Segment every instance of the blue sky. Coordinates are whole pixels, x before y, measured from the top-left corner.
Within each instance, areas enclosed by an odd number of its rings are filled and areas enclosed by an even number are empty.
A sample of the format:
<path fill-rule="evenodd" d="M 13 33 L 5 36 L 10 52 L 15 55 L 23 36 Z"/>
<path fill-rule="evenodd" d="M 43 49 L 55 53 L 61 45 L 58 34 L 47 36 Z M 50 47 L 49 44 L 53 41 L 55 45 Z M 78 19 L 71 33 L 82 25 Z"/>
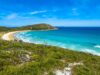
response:
<path fill-rule="evenodd" d="M 100 0 L 0 0 L 0 25 L 3 26 L 13 26 L 11 27 L 26 25 L 40 23 L 46 23 L 56 26 L 100 26 Z"/>

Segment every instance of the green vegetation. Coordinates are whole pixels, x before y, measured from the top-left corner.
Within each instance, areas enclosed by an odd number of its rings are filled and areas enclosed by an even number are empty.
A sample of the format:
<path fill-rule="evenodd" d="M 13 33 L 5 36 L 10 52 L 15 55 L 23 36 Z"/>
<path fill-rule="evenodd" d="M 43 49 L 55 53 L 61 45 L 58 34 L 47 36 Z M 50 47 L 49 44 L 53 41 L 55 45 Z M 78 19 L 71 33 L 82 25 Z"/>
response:
<path fill-rule="evenodd" d="M 80 61 L 84 63 L 84 65 L 78 66 L 77 65 L 74 69 L 73 67 L 73 75 L 100 75 L 100 58 L 99 56 L 95 56 L 93 55 L 80 52 L 75 52 L 70 50 L 57 47 L 50 46 L 38 45 L 26 43 L 18 42 L 13 42 L 13 41 L 11 42 L 0 40 L 0 75 L 44 75 L 45 72 L 49 72 L 48 73 L 47 75 L 52 75 L 53 71 L 58 69 L 62 69 L 68 65 L 68 63 L 75 62 L 80 62 Z"/>
<path fill-rule="evenodd" d="M 41 24 L 36 24 L 30 25 L 19 27 L 12 28 L 6 27 L 0 27 L 0 32 L 5 31 L 11 31 L 24 30 L 49 30 L 56 29 L 56 28 L 48 24 L 43 23 Z"/>
<path fill-rule="evenodd" d="M 0 26 L 0 32 L 11 30 L 11 28 Z"/>
<path fill-rule="evenodd" d="M 8 41 L 0 40 L 0 75 L 54 75 L 54 73 L 53 72 L 58 69 L 64 69 L 64 67 L 65 67 L 70 63 L 77 62 L 81 62 L 79 61 L 83 62 L 84 65 L 76 66 L 74 67 L 72 71 L 73 75 L 100 75 L 100 56 L 96 56 L 91 54 L 81 52 L 77 52 L 70 50 L 57 47 L 52 46 L 48 46 L 39 44 L 38 45 L 29 43 L 20 42 L 12 41 Z M 9 28 L 8 31 L 10 31 Z M 11 30 L 12 32 L 12 29 Z"/>
<path fill-rule="evenodd" d="M 15 29 L 22 30 L 28 30 L 26 29 L 31 30 L 45 30 L 52 29 L 56 29 L 56 28 L 48 24 L 43 23 L 41 24 L 37 24 L 25 26 L 15 28 Z"/>

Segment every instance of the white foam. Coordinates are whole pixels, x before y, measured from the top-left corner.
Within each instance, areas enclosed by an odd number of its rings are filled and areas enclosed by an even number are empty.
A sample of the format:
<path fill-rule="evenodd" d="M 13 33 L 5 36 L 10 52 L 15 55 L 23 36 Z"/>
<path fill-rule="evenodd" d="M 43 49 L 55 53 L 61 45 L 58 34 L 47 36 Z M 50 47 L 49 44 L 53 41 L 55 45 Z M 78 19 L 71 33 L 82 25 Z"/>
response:
<path fill-rule="evenodd" d="M 100 56 L 100 53 L 99 53 L 92 49 L 85 48 L 80 51 L 82 51 L 86 53 L 89 53 Z"/>
<path fill-rule="evenodd" d="M 96 48 L 100 48 L 100 45 L 95 45 L 97 46 L 93 46 Z"/>
<path fill-rule="evenodd" d="M 26 34 L 24 31 L 22 35 L 22 33 L 17 35 L 17 38 L 24 41 L 25 42 L 33 43 L 38 44 L 44 44 L 49 45 L 56 46 L 64 48 L 66 48 L 74 50 L 82 51 L 88 53 L 89 53 L 100 56 L 100 53 L 92 49 L 87 48 L 83 48 L 79 45 L 74 44 L 76 45 L 72 44 L 68 45 L 70 44 L 68 44 L 56 41 L 50 40 L 44 39 L 46 40 L 41 39 L 36 36 L 33 37 L 35 38 L 31 37 L 29 36 L 31 35 L 24 35 Z M 96 48 L 100 48 L 100 45 L 95 45 L 97 46 L 93 46 Z"/>

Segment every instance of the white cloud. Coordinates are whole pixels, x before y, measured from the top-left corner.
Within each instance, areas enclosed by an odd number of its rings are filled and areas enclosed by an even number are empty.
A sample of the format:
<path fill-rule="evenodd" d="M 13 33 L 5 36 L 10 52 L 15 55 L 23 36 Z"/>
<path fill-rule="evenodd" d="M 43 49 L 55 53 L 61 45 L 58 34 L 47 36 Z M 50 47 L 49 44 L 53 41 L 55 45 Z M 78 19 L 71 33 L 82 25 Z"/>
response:
<path fill-rule="evenodd" d="M 47 15 L 42 15 L 42 17 L 47 17 Z"/>
<path fill-rule="evenodd" d="M 68 27 L 75 26 L 73 27 L 78 26 L 83 26 L 81 27 L 85 26 L 83 27 L 90 26 L 99 26 L 100 28 L 100 20 L 78 20 L 64 19 L 60 19 L 55 17 L 51 18 L 44 18 L 32 17 L 34 16 L 26 18 L 24 17 L 19 17 L 19 16 L 13 20 L 11 18 L 10 20 L 6 19 L 0 20 L 0 25 L 9 25 L 13 27 L 16 26 L 28 25 L 32 24 L 41 23 L 46 23 L 56 26 L 68 26 L 66 27 L 70 26 Z"/>
<path fill-rule="evenodd" d="M 4 18 L 7 19 L 8 19 L 8 20 L 16 18 L 18 15 L 15 13 L 13 13 L 8 15 Z"/>
<path fill-rule="evenodd" d="M 41 11 L 35 11 L 29 13 L 32 15 L 42 13 L 47 12 L 47 10 L 43 10 Z"/>
<path fill-rule="evenodd" d="M 74 16 L 78 16 L 80 14 L 76 11 L 79 10 L 77 8 L 73 8 L 72 11 L 72 15 Z"/>
<path fill-rule="evenodd" d="M 72 8 L 73 11 L 76 11 L 78 9 L 76 8 Z"/>

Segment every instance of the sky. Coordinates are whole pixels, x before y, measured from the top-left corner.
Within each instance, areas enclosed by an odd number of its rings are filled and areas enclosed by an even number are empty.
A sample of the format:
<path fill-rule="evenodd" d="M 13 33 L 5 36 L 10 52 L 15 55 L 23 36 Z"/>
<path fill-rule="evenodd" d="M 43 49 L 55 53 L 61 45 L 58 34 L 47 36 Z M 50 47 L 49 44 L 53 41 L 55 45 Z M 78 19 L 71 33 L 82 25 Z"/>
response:
<path fill-rule="evenodd" d="M 46 23 L 56 26 L 99 26 L 100 28 L 100 0 L 0 0 L 0 26 L 8 26 L 12 27 L 19 26 L 27 25 L 41 23 Z"/>

